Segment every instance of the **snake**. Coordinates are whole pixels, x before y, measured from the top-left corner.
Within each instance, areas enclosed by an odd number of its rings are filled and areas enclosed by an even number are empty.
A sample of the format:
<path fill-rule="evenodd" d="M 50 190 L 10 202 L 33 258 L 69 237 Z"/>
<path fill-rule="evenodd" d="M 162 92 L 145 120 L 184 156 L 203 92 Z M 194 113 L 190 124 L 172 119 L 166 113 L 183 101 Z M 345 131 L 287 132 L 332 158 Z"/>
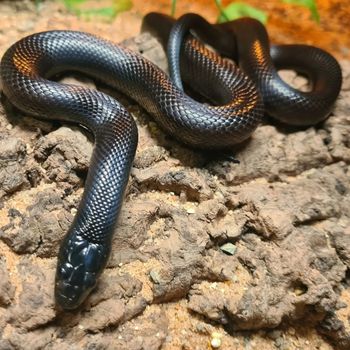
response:
<path fill-rule="evenodd" d="M 34 117 L 78 124 L 90 130 L 94 138 L 94 146 L 83 194 L 73 221 L 59 248 L 55 282 L 55 300 L 57 307 L 66 310 L 77 309 L 96 286 L 111 253 L 111 245 L 138 142 L 138 131 L 134 119 L 123 105 L 108 94 L 81 86 L 64 84 L 56 79 L 63 73 L 73 71 L 84 74 L 117 90 L 136 102 L 149 113 L 164 131 L 189 147 L 214 150 L 228 149 L 248 139 L 260 123 L 265 112 L 282 122 L 301 126 L 317 124 L 328 116 L 339 93 L 341 82 L 341 70 L 335 58 L 321 49 L 304 45 L 270 46 L 265 26 L 253 19 L 245 18 L 214 26 L 197 14 L 187 14 L 176 20 L 163 14 L 151 13 L 144 17 L 143 29 L 158 37 L 169 54 L 170 76 L 143 56 L 130 50 L 121 44 L 116 44 L 88 33 L 68 30 L 55 30 L 32 34 L 14 43 L 3 55 L 0 66 L 1 91 L 17 109 Z M 284 83 L 277 73 L 280 67 L 295 69 L 308 75 L 314 86 L 310 92 L 301 92 Z M 203 97 L 194 97 L 193 92 Z"/>

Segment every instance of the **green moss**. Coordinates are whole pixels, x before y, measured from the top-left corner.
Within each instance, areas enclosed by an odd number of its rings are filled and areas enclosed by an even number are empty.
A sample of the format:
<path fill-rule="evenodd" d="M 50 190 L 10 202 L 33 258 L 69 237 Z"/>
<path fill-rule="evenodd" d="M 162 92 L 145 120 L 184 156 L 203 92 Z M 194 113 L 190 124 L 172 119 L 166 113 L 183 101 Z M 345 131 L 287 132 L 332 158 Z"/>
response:
<path fill-rule="evenodd" d="M 64 3 L 67 9 L 78 16 L 87 19 L 93 19 L 99 17 L 108 20 L 112 20 L 121 12 L 129 10 L 132 6 L 132 0 L 110 0 L 110 6 L 108 6 L 97 8 L 86 8 L 87 0 L 63 0 Z"/>

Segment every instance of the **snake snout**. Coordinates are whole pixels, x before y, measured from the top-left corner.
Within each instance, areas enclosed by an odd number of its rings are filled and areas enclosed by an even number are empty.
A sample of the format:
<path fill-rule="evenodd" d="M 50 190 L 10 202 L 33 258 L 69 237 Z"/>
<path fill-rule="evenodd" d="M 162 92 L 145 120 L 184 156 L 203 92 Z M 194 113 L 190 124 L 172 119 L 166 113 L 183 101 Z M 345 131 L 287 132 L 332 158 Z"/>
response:
<path fill-rule="evenodd" d="M 64 309 L 75 309 L 85 300 L 87 296 L 95 287 L 100 274 L 106 264 L 109 252 L 102 244 L 92 243 L 80 236 L 72 234 L 66 237 L 67 243 L 64 249 L 61 249 L 59 254 L 60 262 L 57 268 L 56 275 L 55 294 L 58 305 Z"/>
<path fill-rule="evenodd" d="M 58 271 L 57 276 L 61 278 L 56 278 L 55 295 L 57 304 L 62 308 L 68 310 L 77 308 L 85 299 L 87 296 L 95 286 L 97 281 L 96 277 L 89 273 L 85 274 L 73 273 L 69 279 L 63 279 L 61 274 Z M 79 282 L 80 279 L 83 282 Z M 73 280 L 76 279 L 76 281 Z"/>

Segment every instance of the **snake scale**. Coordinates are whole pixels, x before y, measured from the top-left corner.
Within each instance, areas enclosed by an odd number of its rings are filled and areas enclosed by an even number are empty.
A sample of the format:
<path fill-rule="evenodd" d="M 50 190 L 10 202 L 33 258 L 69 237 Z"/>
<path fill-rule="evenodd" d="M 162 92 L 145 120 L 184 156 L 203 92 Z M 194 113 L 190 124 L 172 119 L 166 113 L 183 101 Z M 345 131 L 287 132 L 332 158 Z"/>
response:
<path fill-rule="evenodd" d="M 198 149 L 219 149 L 228 148 L 249 138 L 261 120 L 264 111 L 283 122 L 296 125 L 310 125 L 320 122 L 328 116 L 340 90 L 341 82 L 341 71 L 338 63 L 331 55 L 317 48 L 303 45 L 270 46 L 267 34 L 263 25 L 253 19 L 245 18 L 220 25 L 211 25 L 198 15 L 187 14 L 176 22 L 168 16 L 152 13 L 145 17 L 143 27 L 157 36 L 168 51 L 172 80 L 159 68 L 140 55 L 125 48 L 87 33 L 63 30 L 37 33 L 21 39 L 8 49 L 1 60 L 1 81 L 3 92 L 10 102 L 19 109 L 36 117 L 77 123 L 86 127 L 94 134 L 95 144 L 83 195 L 75 218 L 60 247 L 56 275 L 55 293 L 56 303 L 64 309 L 73 309 L 81 305 L 93 288 L 107 263 L 111 248 L 111 243 L 138 140 L 137 127 L 132 117 L 120 103 L 104 93 L 83 87 L 58 83 L 53 79 L 57 74 L 67 71 L 76 71 L 87 75 L 107 84 L 128 96 L 149 112 L 163 129 L 181 142 Z M 293 89 L 279 78 L 277 71 L 281 67 L 295 69 L 308 75 L 313 84 L 312 91 L 305 93 Z M 211 103 L 202 103 L 189 96 L 183 89 L 182 82 L 205 97 Z M 207 48 L 202 40 L 216 48 L 219 53 Z"/>

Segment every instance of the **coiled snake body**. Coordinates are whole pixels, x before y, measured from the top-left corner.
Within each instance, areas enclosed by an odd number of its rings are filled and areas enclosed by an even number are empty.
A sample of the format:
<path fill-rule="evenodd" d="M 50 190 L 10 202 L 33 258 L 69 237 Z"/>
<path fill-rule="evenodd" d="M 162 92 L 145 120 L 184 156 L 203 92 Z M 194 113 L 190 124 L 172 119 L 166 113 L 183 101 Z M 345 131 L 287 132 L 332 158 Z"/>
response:
<path fill-rule="evenodd" d="M 199 103 L 182 91 L 181 86 L 176 86 L 162 70 L 141 56 L 123 47 L 82 32 L 66 31 L 53 31 L 34 34 L 19 41 L 7 50 L 1 61 L 1 80 L 3 92 L 16 107 L 37 117 L 79 123 L 89 128 L 95 136 L 95 145 L 85 186 L 85 190 L 76 215 L 59 251 L 55 291 L 57 303 L 66 310 L 78 307 L 94 287 L 107 262 L 110 251 L 112 237 L 137 144 L 137 130 L 134 120 L 121 104 L 111 97 L 101 92 L 78 86 L 67 85 L 50 80 L 53 76 L 66 70 L 81 72 L 104 82 L 124 93 L 136 101 L 152 115 L 162 128 L 182 142 L 194 147 L 216 149 L 229 147 L 248 138 L 260 122 L 264 110 L 260 92 L 270 114 L 292 124 L 311 124 L 324 119 L 328 114 L 339 92 L 341 81 L 340 68 L 332 56 L 316 48 L 304 47 L 311 55 L 304 66 L 305 54 L 290 46 L 287 50 L 275 48 L 274 58 L 277 64 L 300 69 L 310 74 L 315 87 L 311 93 L 300 93 L 290 88 L 276 76 L 276 71 L 269 57 L 269 45 L 264 28 L 252 20 L 241 20 L 244 24 L 236 22 L 210 30 L 203 29 L 201 35 L 211 38 L 220 28 L 221 49 L 240 61 L 245 73 L 234 64 L 208 49 L 191 35 L 186 37 L 181 54 L 181 74 L 185 82 L 193 82 L 192 87 L 213 101 L 215 105 Z M 150 22 L 161 30 L 159 36 L 165 43 L 170 33 L 172 21 L 169 17 L 157 14 L 151 14 L 145 18 L 145 28 L 151 29 Z M 178 41 L 198 19 L 195 15 L 188 15 L 172 33 L 175 51 L 181 46 Z M 261 92 L 256 90 L 255 84 L 247 75 L 256 80 Z M 269 83 L 266 88 L 260 84 L 263 80 Z M 247 39 L 245 35 L 249 36 L 250 43 L 240 43 Z M 292 106 L 296 106 L 300 109 L 290 111 Z M 291 96 L 297 100 L 287 101 Z"/>

